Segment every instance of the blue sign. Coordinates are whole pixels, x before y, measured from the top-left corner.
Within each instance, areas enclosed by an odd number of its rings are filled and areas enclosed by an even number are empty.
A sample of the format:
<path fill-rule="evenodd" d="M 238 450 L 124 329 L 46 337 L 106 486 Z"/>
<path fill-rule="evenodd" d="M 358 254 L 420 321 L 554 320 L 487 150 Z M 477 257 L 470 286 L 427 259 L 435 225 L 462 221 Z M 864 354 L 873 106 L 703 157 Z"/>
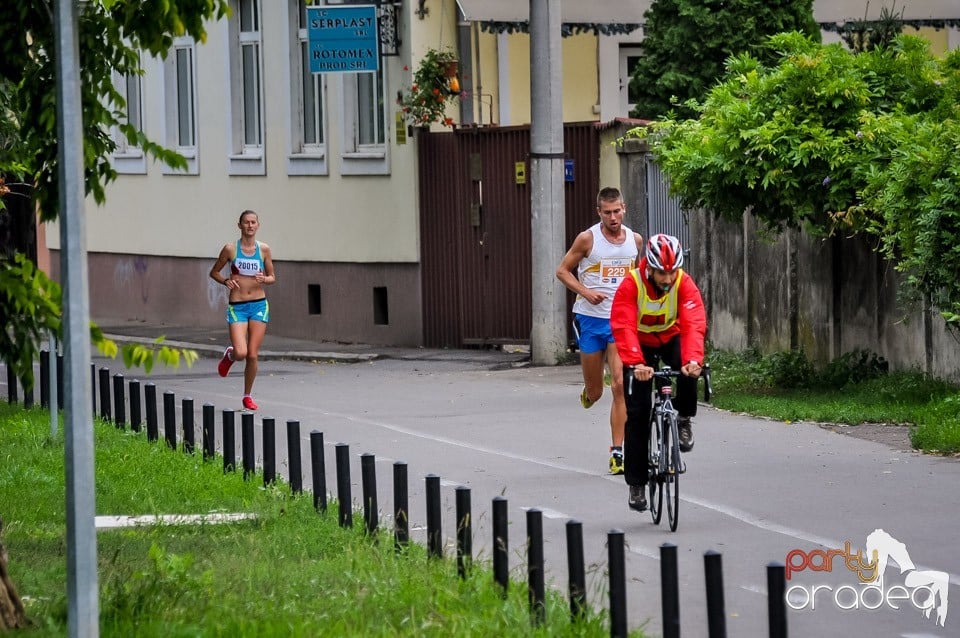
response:
<path fill-rule="evenodd" d="M 366 72 L 379 70 L 379 39 L 376 6 L 347 5 L 343 6 L 306 6 L 309 50 L 309 69 L 311 73 L 352 72 Z"/>
<path fill-rule="evenodd" d="M 574 159 L 564 159 L 564 182 L 574 182 Z"/>

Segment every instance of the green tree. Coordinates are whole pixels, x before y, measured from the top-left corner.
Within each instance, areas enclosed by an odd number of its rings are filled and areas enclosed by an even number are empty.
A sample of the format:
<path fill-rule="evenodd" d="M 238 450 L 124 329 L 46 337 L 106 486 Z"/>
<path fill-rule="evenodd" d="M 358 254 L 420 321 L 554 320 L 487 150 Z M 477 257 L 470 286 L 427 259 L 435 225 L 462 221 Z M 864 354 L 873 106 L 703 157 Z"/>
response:
<path fill-rule="evenodd" d="M 186 35 L 205 42 L 207 21 L 224 17 L 229 10 L 226 0 L 91 0 L 79 4 L 78 31 L 86 192 L 102 203 L 106 185 L 117 176 L 109 161 L 116 146 L 111 130 L 118 128 L 130 141 L 170 166 L 186 166 L 183 157 L 155 143 L 126 122 L 126 103 L 113 84 L 113 73 L 141 74 L 140 55 L 165 56 L 175 37 Z M 56 45 L 53 0 L 5 3 L 4 21 L 0 21 L 0 216 L 9 224 L 8 198 L 23 195 L 9 187 L 13 184 L 24 185 L 44 221 L 57 218 L 59 211 L 56 57 L 59 53 Z M 4 283 L 0 299 L 0 320 L 6 329 L 0 340 L 0 358 L 4 359 L 28 385 L 32 384 L 32 370 L 24 365 L 36 351 L 36 338 L 46 330 L 60 331 L 60 289 L 26 261 L 4 245 L 0 276 Z M 175 364 L 182 353 L 191 363 L 196 353 L 162 348 L 157 352 L 141 346 L 124 346 L 124 361 L 149 367 L 157 354 L 165 363 Z M 94 341 L 107 355 L 117 351 L 94 327 Z"/>
<path fill-rule="evenodd" d="M 891 45 L 855 54 L 837 44 L 825 46 L 795 33 L 772 36 L 769 44 L 780 56 L 777 63 L 768 67 L 746 53 L 730 61 L 725 79 L 708 93 L 702 103 L 689 102 L 699 119 L 667 119 L 643 130 L 674 191 L 688 208 L 707 208 L 723 218 L 738 220 L 746 209 L 772 229 L 804 226 L 816 234 L 868 232 L 906 278 L 906 291 L 926 295 L 953 324 L 960 324 L 960 162 L 957 151 L 960 135 L 960 49 L 941 58 L 931 55 L 927 41 L 915 36 L 898 36 Z"/>
<path fill-rule="evenodd" d="M 762 46 L 767 36 L 782 32 L 799 31 L 807 34 L 812 38 L 819 38 L 819 28 L 813 18 L 812 8 L 813 0 L 791 0 L 784 2 L 770 2 L 766 0 L 656 0 L 645 15 L 644 38 L 640 44 L 643 54 L 631 76 L 630 89 L 637 102 L 631 116 L 646 119 L 659 118 L 674 109 L 683 117 L 690 117 L 694 112 L 684 104 L 690 99 L 701 99 L 724 73 L 725 62 L 732 56 L 747 52 L 763 56 Z"/>

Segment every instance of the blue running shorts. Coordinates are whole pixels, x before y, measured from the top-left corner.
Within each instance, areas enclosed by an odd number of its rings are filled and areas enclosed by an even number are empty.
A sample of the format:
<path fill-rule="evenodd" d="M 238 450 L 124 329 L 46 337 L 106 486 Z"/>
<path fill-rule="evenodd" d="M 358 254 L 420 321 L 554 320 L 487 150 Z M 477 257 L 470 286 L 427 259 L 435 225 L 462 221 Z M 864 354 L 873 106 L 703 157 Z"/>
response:
<path fill-rule="evenodd" d="M 252 320 L 268 323 L 269 319 L 269 304 L 266 298 L 241 302 L 230 302 L 227 307 L 226 312 L 226 316 L 228 324 L 239 323 L 246 323 Z"/>
<path fill-rule="evenodd" d="M 577 339 L 579 349 L 582 354 L 589 354 L 606 350 L 609 344 L 614 343 L 612 332 L 609 319 L 590 316 L 577 313 L 574 317 L 573 326 Z"/>

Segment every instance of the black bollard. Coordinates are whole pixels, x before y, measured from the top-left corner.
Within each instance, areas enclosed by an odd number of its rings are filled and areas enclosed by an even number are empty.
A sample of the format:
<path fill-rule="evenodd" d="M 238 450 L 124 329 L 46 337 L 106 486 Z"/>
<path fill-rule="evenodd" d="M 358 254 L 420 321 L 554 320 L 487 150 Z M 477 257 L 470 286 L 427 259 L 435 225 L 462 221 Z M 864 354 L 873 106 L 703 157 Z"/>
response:
<path fill-rule="evenodd" d="M 241 414 L 241 441 L 243 474 L 244 480 L 249 480 L 255 471 L 254 413 L 246 411 Z"/>
<path fill-rule="evenodd" d="M 126 421 L 126 409 L 125 405 L 126 401 L 125 394 L 124 376 L 120 373 L 116 373 L 113 377 L 114 413 L 114 420 L 115 426 L 119 429 L 125 429 Z"/>
<path fill-rule="evenodd" d="M 472 562 L 472 534 L 471 511 L 471 496 L 470 488 L 463 486 L 458 486 L 455 491 L 457 531 L 457 561 L 458 575 L 462 578 L 467 578 Z"/>
<path fill-rule="evenodd" d="M 705 583 L 706 589 L 708 632 L 708 638 L 726 638 L 725 613 L 721 553 L 709 549 L 704 555 Z"/>
<path fill-rule="evenodd" d="M 528 552 L 528 596 L 532 625 L 541 626 L 545 620 L 545 585 L 542 512 L 539 508 L 529 508 L 526 513 Z"/>
<path fill-rule="evenodd" d="M 663 543 L 660 548 L 661 566 L 661 591 L 663 626 L 663 638 L 679 638 L 680 632 L 679 585 L 678 576 L 677 547 L 670 543 Z"/>
<path fill-rule="evenodd" d="M 785 565 L 778 562 L 772 562 L 767 565 L 767 592 L 769 627 L 769 638 L 787 638 L 787 623 L 785 589 Z"/>
<path fill-rule="evenodd" d="M 34 404 L 34 392 L 35 378 L 34 383 L 31 387 L 27 388 L 26 376 L 21 380 L 21 384 L 23 391 L 24 398 L 23 399 L 25 408 L 31 408 Z M 32 370 L 33 364 L 31 356 L 29 371 L 32 375 Z"/>
<path fill-rule="evenodd" d="M 400 461 L 396 461 L 393 466 L 394 521 L 394 532 L 395 547 L 398 552 L 409 543 L 409 513 L 408 478 L 407 463 Z"/>
<path fill-rule="evenodd" d="M 583 617 L 586 610 L 586 594 L 585 571 L 583 543 L 583 524 L 577 520 L 569 520 L 566 524 L 566 533 L 569 585 L 568 589 L 571 614 L 571 618 L 574 622 Z"/>
<path fill-rule="evenodd" d="M 438 475 L 430 474 L 425 477 L 426 491 L 426 509 L 428 552 L 429 556 L 439 558 L 443 556 L 443 542 L 441 530 L 441 506 L 440 479 Z"/>
<path fill-rule="evenodd" d="M 18 384 L 15 373 L 9 362 L 6 365 L 6 370 L 8 393 L 8 403 L 12 405 L 18 402 Z"/>
<path fill-rule="evenodd" d="M 40 402 L 42 408 L 49 408 L 50 390 L 50 368 L 49 351 L 41 349 L 39 366 L 40 372 Z"/>
<path fill-rule="evenodd" d="M 322 432 L 315 430 L 310 433 L 311 459 L 312 482 L 313 488 L 313 502 L 315 510 L 321 513 L 327 512 L 327 489 L 325 473 L 324 437 Z"/>
<path fill-rule="evenodd" d="M 165 439 L 168 445 L 172 449 L 177 449 L 176 415 L 175 408 L 175 394 L 171 391 L 164 391 L 163 396 L 164 419 Z"/>
<path fill-rule="evenodd" d="M 98 386 L 99 390 L 100 416 L 103 421 L 111 421 L 110 381 L 110 370 L 103 366 L 99 371 L 99 379 Z"/>
<path fill-rule="evenodd" d="M 141 431 L 141 389 L 139 380 L 131 380 L 129 383 L 130 419 L 131 430 L 137 432 Z"/>
<path fill-rule="evenodd" d="M 352 527 L 352 512 L 349 457 L 349 446 L 344 443 L 337 443 L 335 447 L 335 452 L 339 517 L 339 523 L 341 527 Z"/>
<path fill-rule="evenodd" d="M 209 460 L 215 458 L 215 406 L 206 402 L 202 407 L 202 447 L 204 460 Z"/>
<path fill-rule="evenodd" d="M 365 530 L 367 534 L 372 536 L 376 533 L 379 523 L 378 519 L 376 478 L 375 469 L 375 455 L 368 453 L 361 454 L 361 473 L 364 513 Z"/>
<path fill-rule="evenodd" d="M 613 529 L 608 532 L 608 557 L 610 612 L 610 636 L 618 638 L 628 636 L 627 615 L 625 555 L 624 531 L 617 529 Z"/>
<path fill-rule="evenodd" d="M 222 413 L 223 429 L 222 435 L 223 447 L 223 465 L 224 473 L 236 471 L 236 446 L 235 439 L 236 435 L 235 426 L 235 414 L 234 410 L 228 409 L 224 409 Z"/>
<path fill-rule="evenodd" d="M 509 584 L 508 528 L 507 498 L 498 496 L 493 498 L 492 504 L 493 516 L 493 572 L 495 583 L 501 586 L 502 594 L 506 598 Z"/>
<path fill-rule="evenodd" d="M 23 404 L 25 408 L 32 408 L 34 404 L 35 400 L 34 395 L 34 390 L 32 386 L 29 388 L 27 387 L 26 378 L 21 381 L 21 386 L 23 390 Z"/>
<path fill-rule="evenodd" d="M 272 417 L 263 417 L 262 422 L 263 467 L 264 475 L 264 485 L 268 486 L 276 482 L 276 432 L 275 419 Z"/>
<path fill-rule="evenodd" d="M 193 454 L 195 450 L 195 433 L 194 410 L 194 402 L 192 398 L 184 398 L 181 402 L 182 421 L 183 433 L 183 451 L 187 454 Z"/>
<path fill-rule="evenodd" d="M 292 493 L 297 494 L 302 493 L 303 487 L 300 434 L 300 423 L 296 420 L 287 420 L 287 429 L 288 463 L 290 475 L 289 478 Z"/>
<path fill-rule="evenodd" d="M 8 404 L 14 404 L 18 402 L 18 382 L 14 371 L 11 365 L 7 362 L 6 366 L 8 394 Z"/>
<path fill-rule="evenodd" d="M 144 385 L 146 410 L 147 439 L 152 442 L 158 440 L 159 428 L 157 410 L 156 388 L 155 384 L 149 382 Z"/>

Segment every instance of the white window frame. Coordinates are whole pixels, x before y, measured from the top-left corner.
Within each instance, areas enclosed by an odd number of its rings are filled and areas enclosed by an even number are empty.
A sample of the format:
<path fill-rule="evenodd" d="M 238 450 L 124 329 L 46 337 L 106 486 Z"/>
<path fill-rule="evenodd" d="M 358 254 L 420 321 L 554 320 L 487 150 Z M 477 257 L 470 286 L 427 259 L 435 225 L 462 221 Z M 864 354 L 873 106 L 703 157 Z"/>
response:
<path fill-rule="evenodd" d="M 387 74 L 383 59 L 381 59 L 380 74 L 382 85 L 381 99 L 383 107 L 379 122 L 383 136 L 383 143 L 362 144 L 359 139 L 361 122 L 359 111 L 359 92 L 361 76 L 368 82 L 372 73 L 341 73 L 343 128 L 343 151 L 341 159 L 341 173 L 345 175 L 385 175 L 390 173 L 389 158 L 390 141 L 392 133 L 389 119 Z"/>
<path fill-rule="evenodd" d="M 328 175 L 327 149 L 328 131 L 328 110 L 326 74 L 312 74 L 304 62 L 303 51 L 308 45 L 308 32 L 305 24 L 301 24 L 301 17 L 305 18 L 304 6 L 315 4 L 315 0 L 288 0 L 289 14 L 289 33 L 290 37 L 289 58 L 290 81 L 289 104 L 287 175 Z M 305 85 L 308 80 L 313 84 L 316 95 L 314 103 L 319 107 L 312 110 L 319 141 L 315 142 L 306 142 L 305 117 L 306 104 L 305 95 Z"/>
<path fill-rule="evenodd" d="M 114 71 L 112 76 L 113 83 L 116 89 L 125 99 L 123 123 L 129 122 L 139 130 L 143 130 L 144 125 L 142 76 L 137 74 L 122 74 Z M 147 170 L 145 153 L 142 148 L 130 143 L 118 126 L 114 126 L 112 132 L 116 147 L 111 158 L 114 169 L 120 174 L 146 174 Z"/>
<path fill-rule="evenodd" d="M 162 163 L 162 171 L 166 174 L 182 174 L 195 175 L 199 174 L 199 124 L 198 113 L 196 44 L 191 37 L 176 37 L 163 65 L 165 118 L 163 118 L 164 128 L 163 138 L 167 147 L 175 150 L 187 160 L 187 168 L 183 170 L 175 169 Z M 187 109 L 185 114 L 189 119 L 193 130 L 192 143 L 181 144 L 180 135 L 181 114 L 183 106 Z M 189 55 L 188 77 L 182 78 L 180 74 L 181 68 L 179 64 L 181 52 Z M 184 83 L 188 96 L 182 96 L 180 91 Z"/>
<path fill-rule="evenodd" d="M 619 97 L 620 107 L 623 113 L 628 116 L 636 104 L 629 101 L 629 86 L 630 78 L 628 66 L 628 59 L 631 57 L 638 57 L 642 56 L 642 48 L 637 45 L 628 45 L 624 44 L 619 46 L 619 62 L 618 66 L 619 70 L 620 96 Z"/>
<path fill-rule="evenodd" d="M 230 65 L 228 99 L 228 138 L 230 146 L 228 153 L 228 174 L 233 175 L 266 175 L 265 150 L 263 48 L 262 34 L 263 24 L 263 14 L 260 0 L 230 0 L 231 15 L 228 22 L 228 57 Z M 253 52 L 257 86 L 252 96 L 255 101 L 253 115 L 247 111 L 245 81 L 249 79 L 245 75 L 244 50 Z M 241 30 L 241 16 L 242 4 L 250 2 L 255 14 L 254 29 Z M 254 128 L 254 140 L 246 139 L 250 125 Z"/>

